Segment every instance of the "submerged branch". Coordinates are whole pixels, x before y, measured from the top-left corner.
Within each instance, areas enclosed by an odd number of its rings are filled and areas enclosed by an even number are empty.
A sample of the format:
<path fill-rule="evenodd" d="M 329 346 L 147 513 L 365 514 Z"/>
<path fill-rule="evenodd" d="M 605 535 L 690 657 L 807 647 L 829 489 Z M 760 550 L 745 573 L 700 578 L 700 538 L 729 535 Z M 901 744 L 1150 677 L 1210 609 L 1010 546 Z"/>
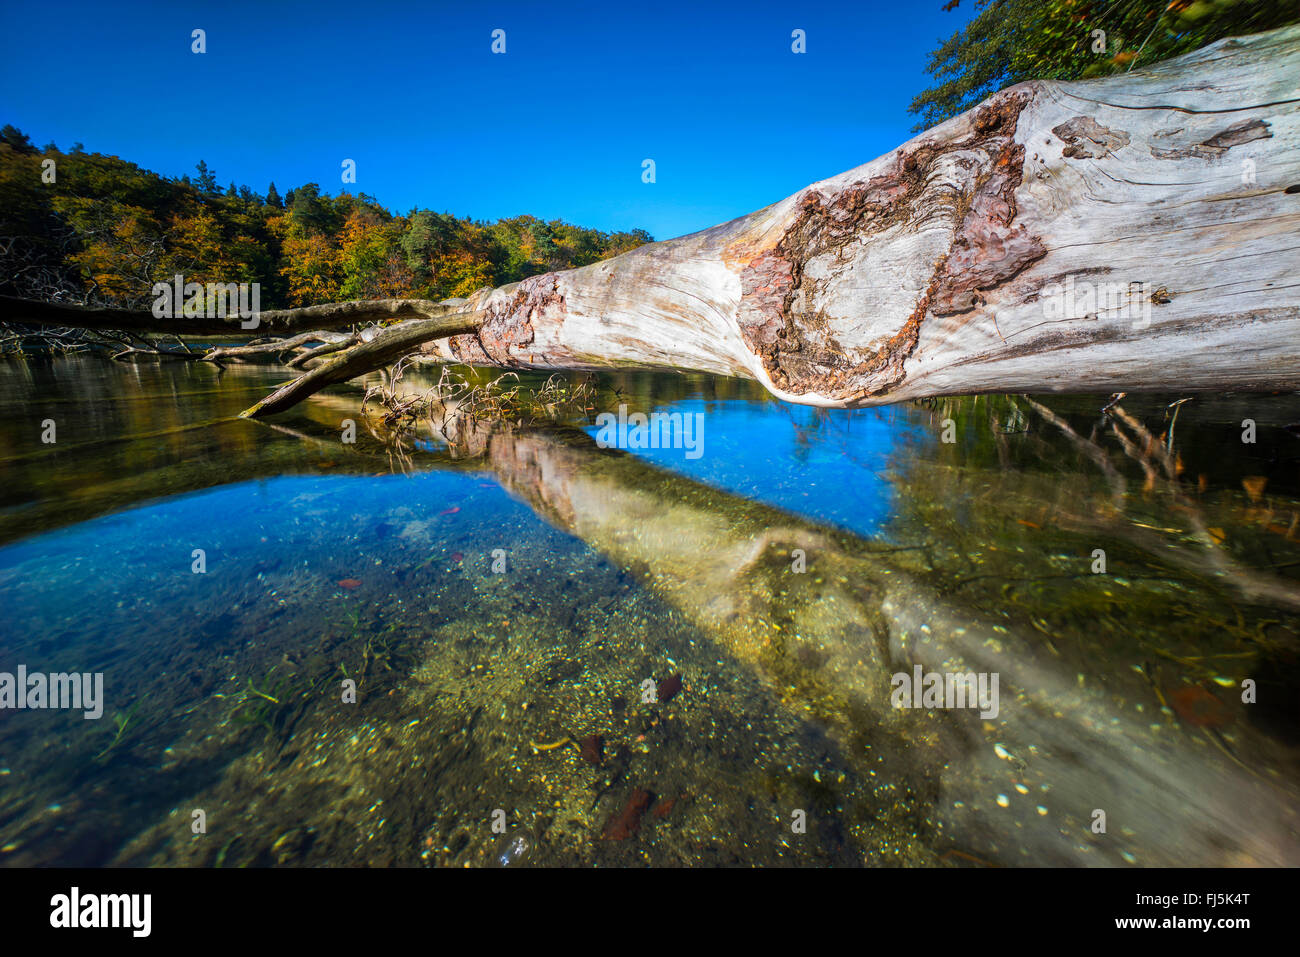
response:
<path fill-rule="evenodd" d="M 433 319 L 415 320 L 387 328 L 370 340 L 352 347 L 336 357 L 325 361 L 300 377 L 286 384 L 241 414 L 244 418 L 256 418 L 282 411 L 329 385 L 356 377 L 396 361 L 431 340 L 475 331 L 482 319 L 478 312 L 464 312 Z"/>
<path fill-rule="evenodd" d="M 320 343 L 337 348 L 343 348 L 358 341 L 356 336 L 342 333 L 331 333 L 318 330 L 299 334 L 287 339 L 277 339 L 268 342 L 237 346 L 226 346 L 214 348 L 201 357 L 206 361 L 215 361 L 225 358 L 245 358 L 251 356 L 275 355 L 296 350 L 310 343 Z"/>

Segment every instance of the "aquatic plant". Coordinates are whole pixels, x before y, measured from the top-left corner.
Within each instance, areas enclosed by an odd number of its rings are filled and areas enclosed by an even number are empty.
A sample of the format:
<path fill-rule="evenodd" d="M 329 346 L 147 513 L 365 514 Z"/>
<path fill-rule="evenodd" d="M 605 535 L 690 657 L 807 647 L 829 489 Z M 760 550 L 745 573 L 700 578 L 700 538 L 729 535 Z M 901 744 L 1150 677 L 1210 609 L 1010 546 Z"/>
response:
<path fill-rule="evenodd" d="M 382 407 L 381 422 L 390 429 L 409 428 L 418 418 L 425 417 L 436 431 L 444 431 L 451 419 L 488 421 L 505 419 L 517 424 L 534 424 L 572 416 L 590 409 L 595 390 L 590 377 L 551 374 L 540 387 L 527 387 L 516 372 L 507 372 L 486 380 L 472 370 L 463 372 L 444 365 L 435 386 L 420 393 L 405 393 L 397 387 L 414 360 L 408 358 L 400 362 L 377 384 L 368 389 L 363 400 L 363 409 L 372 403 Z"/>
<path fill-rule="evenodd" d="M 287 675 L 272 680 L 277 667 L 273 665 L 262 679 L 260 688 L 249 678 L 238 697 L 230 718 L 237 723 L 264 727 L 271 735 L 284 726 L 283 718 L 287 713 L 292 691 L 292 676 Z"/>
<path fill-rule="evenodd" d="M 113 719 L 116 730 L 114 737 L 104 749 L 94 756 L 92 760 L 100 762 L 105 761 L 108 755 L 121 744 L 127 733 L 128 728 L 138 729 L 138 724 L 131 725 L 140 704 L 138 699 L 125 713 L 119 712 L 114 714 Z"/>

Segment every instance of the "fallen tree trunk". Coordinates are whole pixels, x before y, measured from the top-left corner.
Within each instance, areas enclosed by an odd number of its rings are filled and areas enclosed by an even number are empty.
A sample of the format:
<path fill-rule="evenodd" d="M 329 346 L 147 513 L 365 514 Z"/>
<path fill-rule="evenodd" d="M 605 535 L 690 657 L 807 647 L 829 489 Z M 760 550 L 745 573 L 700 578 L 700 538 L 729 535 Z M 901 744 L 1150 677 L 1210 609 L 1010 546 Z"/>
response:
<path fill-rule="evenodd" d="M 358 300 L 289 309 L 259 311 L 256 324 L 245 327 L 246 320 L 237 315 L 158 318 L 149 310 L 83 306 L 65 303 L 39 302 L 0 295 L 0 322 L 19 323 L 46 326 L 182 335 L 241 336 L 289 335 L 307 331 L 337 330 L 359 324 L 373 324 L 397 319 L 434 318 L 456 313 L 462 309 L 461 305 L 413 299 Z"/>
<path fill-rule="evenodd" d="M 825 406 L 862 406 L 931 395 L 978 392 L 1276 389 L 1300 387 L 1300 311 L 1297 307 L 1300 221 L 1300 28 L 1226 41 L 1148 71 L 1081 83 L 1036 82 L 1017 85 L 868 165 L 811 186 L 757 213 L 682 239 L 646 246 L 612 260 L 470 297 L 489 317 L 476 335 L 453 340 L 439 350 L 450 359 L 547 368 L 663 365 L 752 377 L 786 400 Z"/>
<path fill-rule="evenodd" d="M 606 261 L 476 293 L 466 302 L 346 303 L 266 314 L 258 334 L 334 328 L 365 318 L 473 316 L 478 325 L 451 337 L 435 322 L 422 350 L 450 361 L 536 369 L 673 368 L 752 378 L 788 402 L 852 408 L 927 396 L 989 392 L 1300 389 L 1300 317 L 1295 276 L 1300 257 L 1300 26 L 1217 43 L 1148 70 L 1086 82 L 1033 82 L 1016 85 L 867 165 L 821 182 L 746 217 L 679 239 L 651 244 Z M 327 384 L 386 364 L 399 344 L 420 345 L 404 330 L 386 331 L 321 366 L 246 413 L 259 416 L 283 409 Z M 46 321 L 5 303 L 0 318 Z M 76 325 L 63 306 L 55 324 Z"/>

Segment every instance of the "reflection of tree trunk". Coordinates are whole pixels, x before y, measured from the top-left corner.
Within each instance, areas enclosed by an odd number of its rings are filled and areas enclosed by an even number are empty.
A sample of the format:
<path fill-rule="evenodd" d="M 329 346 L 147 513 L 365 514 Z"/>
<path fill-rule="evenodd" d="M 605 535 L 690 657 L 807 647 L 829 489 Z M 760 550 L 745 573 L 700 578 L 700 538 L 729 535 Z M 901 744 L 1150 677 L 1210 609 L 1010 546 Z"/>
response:
<path fill-rule="evenodd" d="M 1004 619 L 976 612 L 960 594 L 950 595 L 910 571 L 894 552 L 660 470 L 619 451 L 602 450 L 578 430 L 511 430 L 452 414 L 440 420 L 468 469 L 487 468 L 546 519 L 640 576 L 647 585 L 731 655 L 761 676 L 796 713 L 825 724 L 864 778 L 879 782 L 882 791 L 859 799 L 878 803 L 880 814 L 912 814 L 942 828 L 944 839 L 988 860 L 1022 863 L 1121 863 L 1129 852 L 1142 864 L 1300 863 L 1291 808 L 1300 806 L 1289 771 L 1266 782 L 1249 775 L 1181 727 L 1151 728 L 1163 720 L 1143 681 L 1114 660 L 1079 666 L 1082 650 L 1062 646 L 1063 658 Z M 200 461 L 134 475 L 59 509 L 57 521 L 75 518 L 67 508 L 119 509 L 123 502 L 295 470 L 302 462 L 296 444 L 251 441 L 249 422 L 225 421 L 193 426 L 213 430 L 211 441 L 242 450 L 219 475 Z M 986 671 L 1000 674 L 1000 714 L 986 725 L 969 712 L 895 710 L 890 704 L 890 676 L 915 664 L 929 671 Z M 374 473 L 379 449 L 368 443 L 342 447 L 332 429 L 353 404 L 346 396 L 322 396 L 307 409 L 317 411 L 321 450 L 338 473 Z M 1268 774 L 1283 746 L 1243 727 L 1232 745 L 1243 760 Z M 1078 499 L 1078 489 L 1061 489 L 1054 470 L 1045 470 L 1013 498 L 1017 503 Z M 51 521 L 55 514 L 25 511 L 1 530 Z M 1107 811 L 1109 835 L 1093 835 L 1089 829 L 1094 808 Z M 796 547 L 806 553 L 807 574 L 790 569 Z M 1109 533 L 1119 527 L 1093 522 Z"/>
<path fill-rule="evenodd" d="M 1185 495 L 1177 478 L 1174 462 L 1165 447 L 1137 420 L 1116 404 L 1111 413 L 1117 421 L 1112 423 L 1112 432 L 1126 455 L 1139 464 L 1147 478 L 1148 488 L 1160 487 L 1179 504 L 1199 546 L 1199 551 L 1171 547 L 1168 539 L 1127 521 L 1109 522 L 1073 511 L 1057 510 L 1055 517 L 1058 525 L 1078 530 L 1100 530 L 1123 539 L 1157 559 L 1205 579 L 1219 577 L 1229 582 L 1247 598 L 1300 612 L 1300 595 L 1292 584 L 1275 576 L 1245 568 L 1210 534 L 1195 502 Z M 1101 468 L 1112 488 L 1115 502 L 1122 505 L 1127 485 L 1122 475 L 1111 465 L 1105 452 L 1093 441 L 1078 436 L 1066 423 L 1044 406 L 1027 397 L 1023 400 L 1053 425 Z M 1142 448 L 1121 429 L 1121 424 L 1142 442 Z"/>
<path fill-rule="evenodd" d="M 486 459 L 503 483 L 549 520 L 624 566 L 637 569 L 648 586 L 768 680 L 793 706 L 830 725 L 847 752 L 903 792 L 933 796 L 922 812 L 951 839 L 982 856 L 1008 863 L 1121 863 L 1131 859 L 1143 864 L 1298 863 L 1300 853 L 1294 838 L 1295 782 L 1253 778 L 1183 729 L 1152 730 L 1153 716 L 1132 706 L 1151 697 L 1141 679 L 1121 668 L 1105 667 L 1105 686 L 1076 680 L 1074 665 L 1054 657 L 1037 642 L 946 599 L 863 542 L 658 470 L 626 454 L 599 449 L 581 432 L 478 431 L 467 442 L 486 449 Z M 890 706 L 890 676 L 918 664 L 927 671 L 999 673 L 1000 714 L 984 724 L 973 712 L 900 710 Z M 1277 744 L 1244 733 L 1238 751 L 1255 747 L 1272 758 Z M 1094 809 L 1104 809 L 1110 822 L 1107 836 L 1090 832 Z M 790 570 L 795 547 L 807 555 L 807 574 Z"/>
<path fill-rule="evenodd" d="M 471 328 L 427 327 L 428 350 L 448 359 L 518 368 L 673 367 L 755 379 L 784 400 L 846 408 L 934 395 L 993 392 L 1279 389 L 1300 386 L 1300 317 L 1294 291 L 1297 203 L 1286 191 L 1300 180 L 1295 76 L 1300 75 L 1300 26 L 1218 43 L 1149 70 L 1080 83 L 1034 82 L 1016 85 L 867 165 L 818 183 L 748 216 L 678 239 L 645 246 L 607 261 L 479 291 L 465 301 L 344 303 L 264 314 L 258 334 L 337 328 L 359 321 L 459 315 Z M 416 348 L 408 334 L 385 331 L 370 346 L 356 346 L 331 375 L 308 376 L 247 414 L 269 415 L 336 379 L 391 361 L 389 345 Z M 0 320 L 156 328 L 149 314 L 113 315 L 0 301 Z M 231 331 L 233 324 L 184 320 L 186 332 Z M 1231 274 L 1206 275 L 1218 263 Z"/>

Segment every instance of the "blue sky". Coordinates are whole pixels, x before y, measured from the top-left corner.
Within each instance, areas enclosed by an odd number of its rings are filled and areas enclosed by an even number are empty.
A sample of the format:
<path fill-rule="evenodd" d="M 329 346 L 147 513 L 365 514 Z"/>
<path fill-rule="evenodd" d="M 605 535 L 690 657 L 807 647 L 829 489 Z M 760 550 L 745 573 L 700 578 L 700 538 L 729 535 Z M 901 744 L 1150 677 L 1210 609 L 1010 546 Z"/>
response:
<path fill-rule="evenodd" d="M 39 146 L 49 142 L 117 155 L 168 176 L 190 173 L 203 158 L 224 186 L 233 180 L 263 192 L 273 179 L 280 190 L 311 181 L 338 193 L 343 159 L 357 161 L 356 187 L 401 214 L 418 205 L 485 220 L 526 213 L 609 230 L 643 227 L 660 240 L 701 229 L 765 206 L 812 182 L 866 162 L 908 140 L 914 120 L 905 110 L 912 97 L 930 83 L 923 69 L 930 49 L 965 23 L 971 4 L 941 13 L 942 0 L 907 3 L 778 3 L 568 2 L 540 3 L 340 2 L 107 3 L 71 1 L 57 5 L 6 3 L 0 11 L 0 122 L 18 125 Z M 206 29 L 207 53 L 191 53 L 191 30 Z M 806 30 L 807 53 L 791 53 L 791 31 Z M 491 32 L 506 30 L 506 54 L 493 55 Z M 657 182 L 642 183 L 642 160 L 655 159 Z"/>

